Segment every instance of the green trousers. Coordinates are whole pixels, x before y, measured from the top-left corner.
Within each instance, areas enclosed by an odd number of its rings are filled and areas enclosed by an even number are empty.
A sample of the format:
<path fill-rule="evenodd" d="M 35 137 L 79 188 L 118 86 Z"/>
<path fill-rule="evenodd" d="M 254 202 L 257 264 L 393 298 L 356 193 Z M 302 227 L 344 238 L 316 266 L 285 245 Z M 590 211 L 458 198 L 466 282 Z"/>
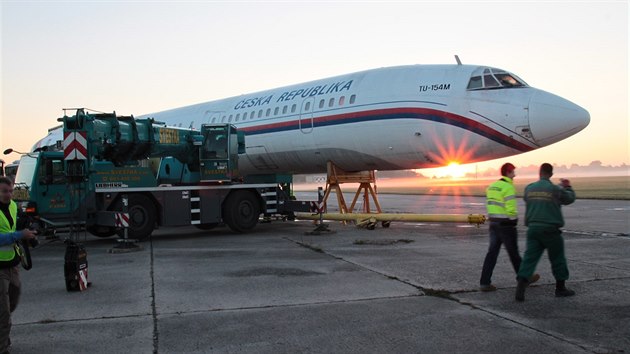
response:
<path fill-rule="evenodd" d="M 557 281 L 563 281 L 569 279 L 569 273 L 565 256 L 564 247 L 564 242 L 561 230 L 555 227 L 535 225 L 529 225 L 527 232 L 527 237 L 526 248 L 517 276 L 521 279 L 528 279 L 533 275 L 537 265 L 545 249 L 547 249 L 553 275 Z"/>

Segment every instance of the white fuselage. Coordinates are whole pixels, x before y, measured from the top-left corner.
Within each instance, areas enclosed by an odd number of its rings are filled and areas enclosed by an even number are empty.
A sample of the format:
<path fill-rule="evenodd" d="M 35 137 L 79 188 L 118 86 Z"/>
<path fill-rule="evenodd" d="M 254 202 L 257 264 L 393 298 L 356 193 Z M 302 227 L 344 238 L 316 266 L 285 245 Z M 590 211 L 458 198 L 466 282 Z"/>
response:
<path fill-rule="evenodd" d="M 588 125 L 590 117 L 584 109 L 555 95 L 524 85 L 516 87 L 497 87 L 489 83 L 507 72 L 482 66 L 462 65 L 415 65 L 375 69 L 165 111 L 144 115 L 138 118 L 152 117 L 171 126 L 198 127 L 202 124 L 231 123 L 246 132 L 246 153 L 238 163 L 243 174 L 268 173 L 317 173 L 326 171 L 326 162 L 331 161 L 346 171 L 415 169 L 446 165 L 452 162 L 465 163 L 494 159 L 522 153 L 559 141 L 578 132 Z M 471 77 L 487 77 L 494 70 L 496 77 L 483 78 L 489 87 L 471 87 Z"/>

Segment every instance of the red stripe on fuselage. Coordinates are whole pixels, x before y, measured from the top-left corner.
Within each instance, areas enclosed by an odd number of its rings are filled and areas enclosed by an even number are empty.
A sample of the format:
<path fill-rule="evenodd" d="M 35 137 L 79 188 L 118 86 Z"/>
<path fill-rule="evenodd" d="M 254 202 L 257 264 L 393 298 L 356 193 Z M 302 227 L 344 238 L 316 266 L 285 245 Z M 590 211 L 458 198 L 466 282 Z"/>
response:
<path fill-rule="evenodd" d="M 530 151 L 535 148 L 520 142 L 510 137 L 475 120 L 452 113 L 434 109 L 406 107 L 407 108 L 390 108 L 361 111 L 332 115 L 324 116 L 313 118 L 313 125 L 332 125 L 348 123 L 352 123 L 354 119 L 360 119 L 355 122 L 375 120 L 400 119 L 417 119 L 434 121 L 438 123 L 448 124 L 462 128 L 483 136 L 487 138 L 523 152 Z M 300 119 L 287 121 L 246 127 L 240 129 L 248 133 L 253 133 L 265 131 L 282 130 L 293 127 L 299 130 Z M 399 114 L 401 117 L 394 117 Z"/>

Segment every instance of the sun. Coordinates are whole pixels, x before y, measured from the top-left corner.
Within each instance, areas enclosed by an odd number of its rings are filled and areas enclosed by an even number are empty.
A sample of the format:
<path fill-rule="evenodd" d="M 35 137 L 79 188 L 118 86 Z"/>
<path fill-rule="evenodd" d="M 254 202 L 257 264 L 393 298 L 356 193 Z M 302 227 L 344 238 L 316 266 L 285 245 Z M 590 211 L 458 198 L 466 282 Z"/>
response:
<path fill-rule="evenodd" d="M 467 172 L 467 169 L 459 164 L 458 162 L 450 162 L 446 168 L 446 174 L 452 177 L 453 178 L 464 178 Z"/>

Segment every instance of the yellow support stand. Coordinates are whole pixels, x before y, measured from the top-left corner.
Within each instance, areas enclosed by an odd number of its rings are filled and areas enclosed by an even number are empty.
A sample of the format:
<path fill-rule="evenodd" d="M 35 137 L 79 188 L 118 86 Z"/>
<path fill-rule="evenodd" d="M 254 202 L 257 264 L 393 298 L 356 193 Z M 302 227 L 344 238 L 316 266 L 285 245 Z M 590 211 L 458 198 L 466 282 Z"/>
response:
<path fill-rule="evenodd" d="M 371 213 L 370 202 L 370 196 L 372 199 L 377 213 L 382 213 L 381 209 L 377 196 L 375 171 L 347 172 L 338 167 L 332 162 L 328 160 L 327 167 L 327 180 L 324 197 L 322 203 L 326 211 L 327 201 L 332 191 L 336 193 L 339 206 L 339 211 L 341 214 L 352 213 L 359 197 L 363 192 L 363 213 Z M 347 206 L 340 185 L 344 183 L 358 183 L 359 186 L 349 209 Z"/>

